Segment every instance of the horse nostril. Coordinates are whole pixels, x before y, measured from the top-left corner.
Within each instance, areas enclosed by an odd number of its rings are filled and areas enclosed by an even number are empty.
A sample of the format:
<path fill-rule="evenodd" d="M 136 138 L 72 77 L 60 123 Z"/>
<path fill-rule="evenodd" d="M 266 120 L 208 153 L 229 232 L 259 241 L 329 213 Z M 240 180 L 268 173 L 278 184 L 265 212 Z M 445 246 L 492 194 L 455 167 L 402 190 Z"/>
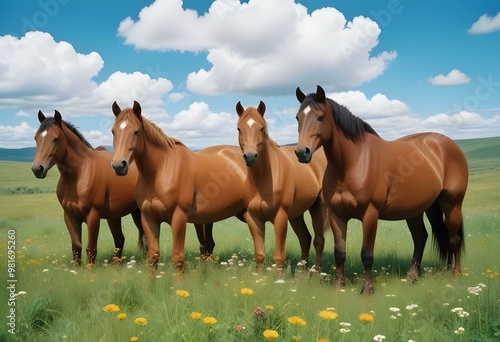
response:
<path fill-rule="evenodd" d="M 309 155 L 311 152 L 309 147 L 305 147 L 305 153 L 304 151 L 305 155 Z"/>

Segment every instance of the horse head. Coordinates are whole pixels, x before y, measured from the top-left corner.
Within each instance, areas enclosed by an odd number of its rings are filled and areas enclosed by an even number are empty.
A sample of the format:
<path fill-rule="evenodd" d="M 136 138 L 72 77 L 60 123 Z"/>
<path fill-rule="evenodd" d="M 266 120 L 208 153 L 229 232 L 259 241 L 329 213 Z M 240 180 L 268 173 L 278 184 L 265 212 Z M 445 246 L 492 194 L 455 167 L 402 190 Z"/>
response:
<path fill-rule="evenodd" d="M 330 132 L 329 124 L 325 91 L 318 84 L 316 93 L 305 95 L 297 86 L 296 93 L 296 97 L 301 104 L 296 117 L 298 124 L 298 130 L 299 136 L 296 148 L 295 153 L 299 161 L 303 163 L 309 163 L 314 152 L 330 138 Z"/>
<path fill-rule="evenodd" d="M 142 134 L 141 135 L 143 127 L 140 104 L 136 101 L 134 101 L 133 107 L 125 109 L 122 111 L 115 100 L 112 106 L 112 110 L 116 118 L 112 128 L 113 139 L 114 155 L 111 164 L 114 170 L 117 175 L 126 175 L 130 164 L 134 159 L 136 155 L 141 153 L 144 145 Z"/>
<path fill-rule="evenodd" d="M 239 117 L 237 125 L 239 145 L 243 153 L 243 157 L 247 166 L 252 166 L 256 164 L 258 155 L 262 150 L 264 143 L 267 138 L 267 130 L 266 123 L 263 117 L 266 109 L 265 105 L 261 100 L 257 108 L 251 107 L 244 109 L 239 101 L 236 106 L 236 111 Z"/>
<path fill-rule="evenodd" d="M 36 153 L 31 168 L 36 178 L 45 178 L 49 169 L 55 164 L 64 158 L 66 147 L 66 141 L 63 132 L 63 123 L 61 114 L 56 110 L 53 118 L 46 118 L 42 111 L 38 111 L 38 117 L 40 124 L 40 126 L 36 133 L 34 138 L 36 142 Z"/>

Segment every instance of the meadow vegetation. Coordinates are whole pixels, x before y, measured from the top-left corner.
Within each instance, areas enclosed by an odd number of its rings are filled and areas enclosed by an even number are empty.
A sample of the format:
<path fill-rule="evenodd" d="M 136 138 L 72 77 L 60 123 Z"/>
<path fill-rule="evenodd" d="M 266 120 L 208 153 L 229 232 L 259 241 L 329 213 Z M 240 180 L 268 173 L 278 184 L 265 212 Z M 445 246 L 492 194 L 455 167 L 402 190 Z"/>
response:
<path fill-rule="evenodd" d="M 137 231 L 130 216 L 123 219 L 126 239 L 122 263 L 112 263 L 113 245 L 111 235 L 104 219 L 101 224 L 96 267 L 89 269 L 72 266 L 71 245 L 55 193 L 58 173 L 54 168 L 44 180 L 34 179 L 28 162 L 0 162 L 0 262 L 4 290 L 0 291 L 0 341 L 262 341 L 275 339 L 285 341 L 500 341 L 500 210 L 500 138 L 460 141 L 470 163 L 470 181 L 464 207 L 466 253 L 462 261 L 463 276 L 454 278 L 440 263 L 429 238 L 423 261 L 423 273 L 415 285 L 406 281 L 405 274 L 410 262 L 413 246 L 406 222 L 380 222 L 375 249 L 376 290 L 370 297 L 360 295 L 364 269 L 360 261 L 361 225 L 355 221 L 349 223 L 346 268 L 347 286 L 339 291 L 331 287 L 334 274 L 333 239 L 331 232 L 327 233 L 323 273 L 312 275 L 298 268 L 300 249 L 297 239 L 290 228 L 287 241 L 287 265 L 284 277 L 278 278 L 272 265 L 273 231 L 268 223 L 266 233 L 266 269 L 260 274 L 254 273 L 253 244 L 247 226 L 236 219 L 229 219 L 214 225 L 215 253 L 211 260 L 201 260 L 193 226 L 189 224 L 186 242 L 186 266 L 183 280 L 177 282 L 173 276 L 175 269 L 170 263 L 171 237 L 169 225 L 162 224 L 160 263 L 155 281 L 149 282 L 146 258 L 137 249 Z M 5 288 L 9 286 L 8 255 L 10 238 L 7 232 L 15 232 L 15 292 L 13 296 Z M 9 333 L 9 317 L 11 308 L 15 308 L 15 335 Z M 314 263 L 314 248 L 308 262 Z M 86 226 L 82 239 L 86 244 Z"/>

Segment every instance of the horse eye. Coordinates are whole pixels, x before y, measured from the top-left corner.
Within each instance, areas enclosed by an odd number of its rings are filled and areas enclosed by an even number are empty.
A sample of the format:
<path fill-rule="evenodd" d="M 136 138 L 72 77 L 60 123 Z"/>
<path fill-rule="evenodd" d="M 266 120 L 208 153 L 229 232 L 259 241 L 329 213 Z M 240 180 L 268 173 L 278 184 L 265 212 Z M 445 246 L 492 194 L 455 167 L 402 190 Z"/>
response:
<path fill-rule="evenodd" d="M 260 132 L 264 132 L 264 127 L 261 127 L 260 130 Z"/>
<path fill-rule="evenodd" d="M 59 141 L 59 137 L 57 137 L 53 139 L 54 144 L 55 143 Z"/>
<path fill-rule="evenodd" d="M 135 136 L 138 136 L 139 135 L 139 131 L 137 130 L 133 132 L 134 137 Z"/>
<path fill-rule="evenodd" d="M 316 119 L 320 122 L 322 122 L 324 118 L 324 116 L 322 115 L 320 116 Z"/>

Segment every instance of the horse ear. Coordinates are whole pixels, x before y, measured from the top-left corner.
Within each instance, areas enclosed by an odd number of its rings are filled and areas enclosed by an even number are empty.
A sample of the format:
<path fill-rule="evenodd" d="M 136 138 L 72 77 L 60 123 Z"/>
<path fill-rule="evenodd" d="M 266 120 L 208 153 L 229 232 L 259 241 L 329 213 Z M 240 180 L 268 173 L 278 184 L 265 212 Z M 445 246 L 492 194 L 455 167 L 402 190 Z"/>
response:
<path fill-rule="evenodd" d="M 240 101 L 238 101 L 238 103 L 236 105 L 236 111 L 239 117 L 240 116 L 241 118 L 242 113 L 243 115 L 244 109 Z"/>
<path fill-rule="evenodd" d="M 54 117 L 55 121 L 55 122 L 58 126 L 62 127 L 62 117 L 60 113 L 56 110 L 55 111 Z"/>
<path fill-rule="evenodd" d="M 323 88 L 321 86 L 317 85 L 316 97 L 316 101 L 319 102 L 324 102 L 326 98 L 325 92 Z"/>
<path fill-rule="evenodd" d="M 39 110 L 38 115 L 38 119 L 41 124 L 44 120 L 45 122 L 46 117 L 45 116 L 41 110 Z"/>
<path fill-rule="evenodd" d="M 141 118 L 141 108 L 140 104 L 136 101 L 134 101 L 133 107 L 133 111 L 135 115 L 139 118 Z"/>
<path fill-rule="evenodd" d="M 302 103 L 304 100 L 306 96 L 300 89 L 298 86 L 296 89 L 296 96 L 299 102 Z"/>
<path fill-rule="evenodd" d="M 120 107 L 118 105 L 115 100 L 115 102 L 113 102 L 112 107 L 112 111 L 115 116 L 118 116 L 121 111 Z"/>
<path fill-rule="evenodd" d="M 266 109 L 266 107 L 263 101 L 260 101 L 259 105 L 257 109 L 258 113 L 259 112 L 263 117 Z"/>

